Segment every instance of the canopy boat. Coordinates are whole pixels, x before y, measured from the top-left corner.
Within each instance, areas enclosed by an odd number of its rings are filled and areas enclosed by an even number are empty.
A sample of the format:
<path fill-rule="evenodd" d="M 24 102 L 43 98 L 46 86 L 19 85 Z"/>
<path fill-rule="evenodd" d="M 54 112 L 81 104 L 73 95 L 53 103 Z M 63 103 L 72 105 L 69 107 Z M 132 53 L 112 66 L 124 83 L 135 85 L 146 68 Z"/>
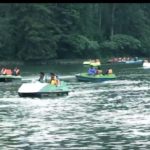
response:
<path fill-rule="evenodd" d="M 22 79 L 23 78 L 19 75 L 20 76 L 10 75 L 0 75 L 0 82 L 8 82 L 17 81 L 21 81 Z"/>
<path fill-rule="evenodd" d="M 94 60 L 96 61 L 92 60 L 88 60 L 90 61 L 85 61 L 84 60 L 83 65 L 87 65 L 96 66 L 94 67 L 99 66 L 101 65 L 101 64 L 99 60 Z"/>
<path fill-rule="evenodd" d="M 56 95 L 68 95 L 69 91 L 69 89 L 66 83 L 63 81 L 60 82 L 60 85 L 56 86 L 57 85 L 52 85 L 49 83 L 42 83 L 38 81 L 37 82 L 27 83 L 23 83 L 19 89 L 18 90 L 18 95 L 21 97 L 36 97 L 47 96 L 55 94 Z"/>
<path fill-rule="evenodd" d="M 150 61 L 149 63 L 146 59 L 143 64 L 143 67 L 146 68 L 150 68 Z"/>
<path fill-rule="evenodd" d="M 83 64 L 86 65 L 90 65 L 91 62 L 89 61 L 84 61 Z"/>
<path fill-rule="evenodd" d="M 76 74 L 76 77 L 78 81 L 93 82 L 100 82 L 110 80 L 116 79 L 116 75 L 114 74 L 110 74 L 102 75 L 104 74 L 96 75 L 88 75 L 88 73 L 83 73 L 79 74 Z"/>

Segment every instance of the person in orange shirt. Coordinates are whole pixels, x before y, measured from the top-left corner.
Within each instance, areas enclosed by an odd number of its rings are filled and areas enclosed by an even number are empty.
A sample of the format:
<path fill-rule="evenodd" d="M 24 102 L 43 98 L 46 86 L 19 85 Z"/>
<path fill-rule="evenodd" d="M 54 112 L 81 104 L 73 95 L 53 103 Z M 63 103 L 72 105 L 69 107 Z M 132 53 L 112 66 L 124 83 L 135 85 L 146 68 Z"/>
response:
<path fill-rule="evenodd" d="M 2 74 L 5 75 L 12 75 L 12 70 L 10 69 L 5 68 L 2 70 Z"/>

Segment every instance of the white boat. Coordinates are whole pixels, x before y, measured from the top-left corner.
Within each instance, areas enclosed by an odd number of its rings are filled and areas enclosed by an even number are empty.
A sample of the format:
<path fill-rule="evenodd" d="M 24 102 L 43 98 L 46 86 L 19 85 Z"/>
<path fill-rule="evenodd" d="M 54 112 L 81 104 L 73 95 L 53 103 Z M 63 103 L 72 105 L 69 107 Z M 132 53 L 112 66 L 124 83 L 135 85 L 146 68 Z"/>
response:
<path fill-rule="evenodd" d="M 150 68 L 150 61 L 149 63 L 146 59 L 143 64 L 143 67 L 146 68 Z"/>
<path fill-rule="evenodd" d="M 36 97 L 47 96 L 52 94 L 61 95 L 68 95 L 69 91 L 70 91 L 66 83 L 67 82 L 62 81 L 61 80 L 60 85 L 56 86 L 57 85 L 52 85 L 48 83 L 43 83 L 36 81 L 38 82 L 27 83 L 23 83 L 21 86 L 18 90 L 18 95 L 21 97 Z"/>

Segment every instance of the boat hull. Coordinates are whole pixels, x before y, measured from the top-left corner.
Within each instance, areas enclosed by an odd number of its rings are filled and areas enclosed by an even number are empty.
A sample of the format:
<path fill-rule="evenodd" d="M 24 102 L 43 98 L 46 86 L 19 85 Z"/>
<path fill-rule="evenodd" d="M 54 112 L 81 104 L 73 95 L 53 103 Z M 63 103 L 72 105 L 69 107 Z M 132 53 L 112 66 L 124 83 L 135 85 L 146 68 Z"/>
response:
<path fill-rule="evenodd" d="M 143 60 L 139 60 L 135 61 L 134 60 L 132 61 L 125 61 L 126 64 L 142 64 L 143 62 Z"/>
<path fill-rule="evenodd" d="M 105 81 L 112 80 L 116 79 L 116 75 L 115 74 L 109 75 L 88 75 L 87 73 L 83 73 L 81 74 L 77 74 L 76 77 L 78 81 L 91 82 L 101 82 Z"/>
<path fill-rule="evenodd" d="M 22 77 L 21 76 L 7 75 L 0 75 L 0 82 L 7 82 L 20 81 L 22 80 Z"/>
<path fill-rule="evenodd" d="M 48 96 L 55 95 L 57 96 L 68 95 L 69 91 L 69 90 L 65 82 L 61 81 L 61 84 L 57 86 L 53 85 L 51 85 L 48 83 L 42 83 L 38 82 L 34 83 L 26 83 L 22 84 L 20 88 L 18 90 L 18 95 L 21 97 L 39 97 Z"/>

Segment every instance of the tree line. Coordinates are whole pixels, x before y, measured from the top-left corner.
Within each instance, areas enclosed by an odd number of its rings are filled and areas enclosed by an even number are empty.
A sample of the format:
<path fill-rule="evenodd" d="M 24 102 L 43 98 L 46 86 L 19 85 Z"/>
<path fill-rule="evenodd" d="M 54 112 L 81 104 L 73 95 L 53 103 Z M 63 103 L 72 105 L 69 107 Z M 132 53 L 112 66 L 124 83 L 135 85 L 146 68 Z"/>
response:
<path fill-rule="evenodd" d="M 72 58 L 98 58 L 105 57 L 103 58 L 114 56 L 116 57 L 121 56 L 135 56 L 150 57 L 150 4 L 148 3 L 38 3 L 0 3 L 0 56 L 1 60 L 22 60 L 26 61 L 31 60 L 42 60 Z"/>

